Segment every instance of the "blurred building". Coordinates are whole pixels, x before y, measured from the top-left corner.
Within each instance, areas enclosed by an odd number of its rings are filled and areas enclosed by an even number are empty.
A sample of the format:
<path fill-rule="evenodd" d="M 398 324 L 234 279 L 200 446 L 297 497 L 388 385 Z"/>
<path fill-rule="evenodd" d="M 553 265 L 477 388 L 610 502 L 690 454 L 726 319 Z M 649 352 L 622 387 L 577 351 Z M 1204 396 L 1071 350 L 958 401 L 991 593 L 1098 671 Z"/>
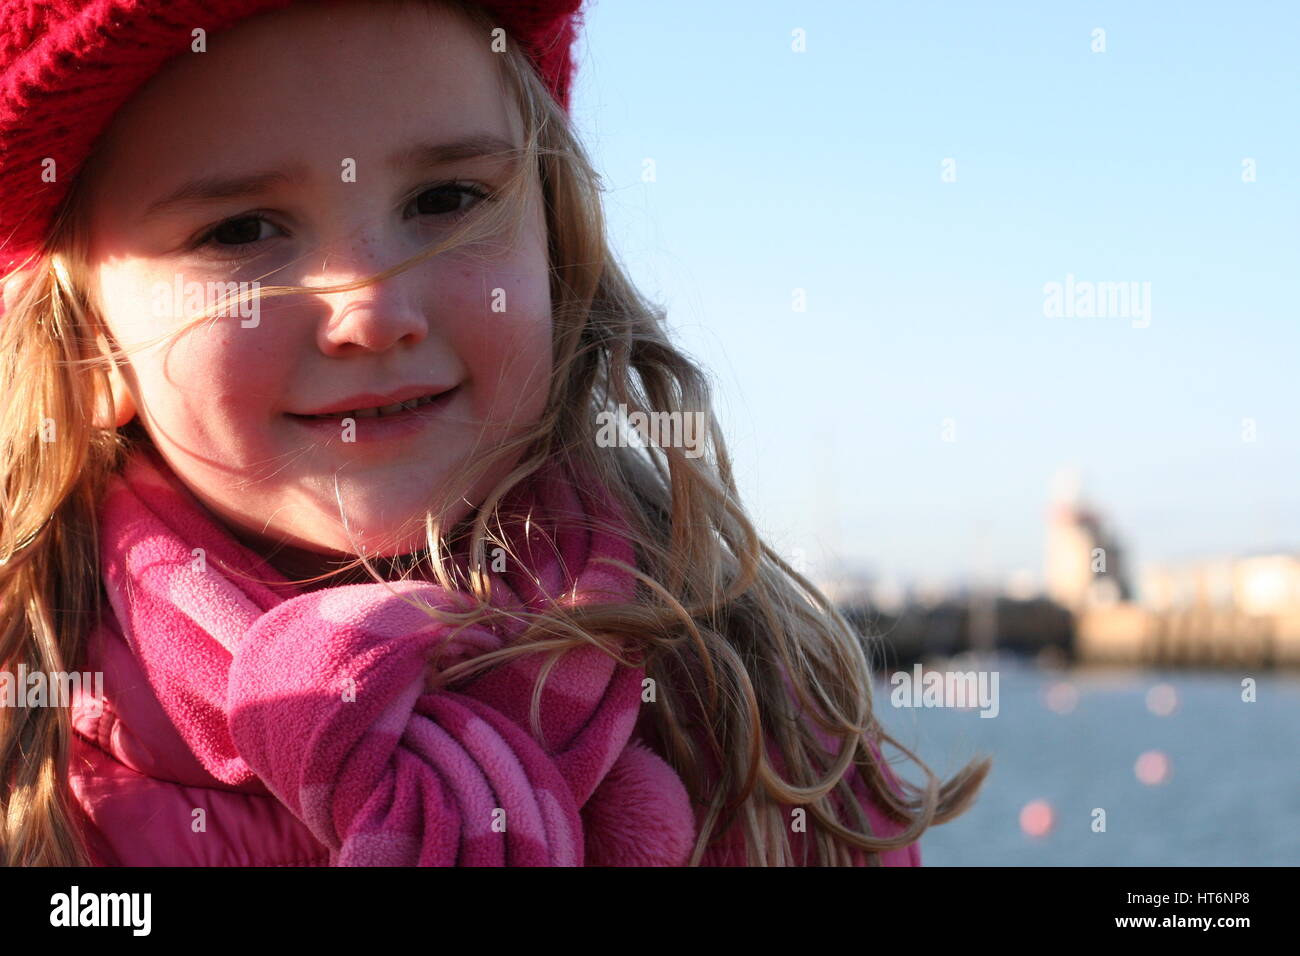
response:
<path fill-rule="evenodd" d="M 1048 521 L 1045 569 L 1048 595 L 1075 615 L 1075 657 L 1081 661 L 1157 665 L 1229 666 L 1300 666 L 1300 554 L 1284 553 L 1212 558 L 1143 567 L 1136 596 L 1130 585 L 1127 557 L 1097 511 L 1083 502 L 1077 474 L 1063 471 L 1056 479 Z"/>
<path fill-rule="evenodd" d="M 1079 656 L 1086 660 L 1126 663 L 1154 663 L 1217 666 L 1300 666 L 1300 554 L 1279 553 L 1239 557 L 1224 557 L 1144 567 L 1141 577 L 1141 603 L 1125 602 L 1108 607 L 1093 607 L 1080 614 L 1078 629 Z"/>
<path fill-rule="evenodd" d="M 1112 531 L 1106 526 L 1098 511 L 1084 502 L 1077 473 L 1067 470 L 1055 478 L 1048 518 L 1045 577 L 1048 597 L 1076 613 L 1090 607 L 1113 605 L 1133 598 L 1124 552 Z"/>
<path fill-rule="evenodd" d="M 1241 667 L 1300 666 L 1300 551 L 1209 558 L 1143 566 L 1135 588 L 1129 556 L 1099 508 L 1085 501 L 1077 474 L 1067 470 L 1056 476 L 1048 510 L 1042 588 L 1033 573 L 1022 568 L 1009 577 L 1000 595 L 993 587 L 880 579 L 860 568 L 840 567 L 817 582 L 867 641 L 877 661 L 898 664 L 974 651 L 1005 650 L 1034 656 L 1123 665 Z"/>

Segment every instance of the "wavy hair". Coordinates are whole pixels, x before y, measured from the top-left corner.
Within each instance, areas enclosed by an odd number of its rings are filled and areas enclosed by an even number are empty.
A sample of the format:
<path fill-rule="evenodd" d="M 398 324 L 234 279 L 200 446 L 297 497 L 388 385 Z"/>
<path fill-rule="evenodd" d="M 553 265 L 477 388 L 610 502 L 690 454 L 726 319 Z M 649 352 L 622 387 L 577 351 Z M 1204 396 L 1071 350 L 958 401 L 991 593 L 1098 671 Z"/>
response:
<path fill-rule="evenodd" d="M 502 442 L 485 438 L 462 474 L 468 483 L 505 461 L 509 471 L 469 514 L 450 528 L 441 519 L 464 488 L 442 488 L 422 518 L 427 546 L 417 554 L 379 561 L 359 557 L 307 584 L 391 580 L 417 573 L 477 597 L 477 610 L 460 614 L 424 608 L 433 617 L 461 627 L 506 613 L 493 606 L 486 556 L 495 547 L 513 553 L 502 531 L 502 500 L 545 464 L 557 459 L 603 483 L 626 513 L 637 558 L 634 602 L 555 607 L 522 617 L 526 629 L 509 647 L 448 669 L 437 679 L 448 686 L 512 656 L 595 645 L 623 662 L 643 664 L 658 693 L 641 721 L 652 744 L 681 777 L 702 821 L 690 864 L 737 827 L 748 865 L 877 865 L 880 852 L 907 846 L 969 808 L 991 766 L 989 757 L 973 759 L 947 782 L 885 732 L 874 716 L 872 676 L 879 645 L 857 633 L 826 596 L 763 541 L 741 505 L 704 371 L 671 342 L 662 310 L 639 294 L 609 247 L 601 203 L 602 182 L 561 108 L 512 43 L 499 61 L 503 93 L 516 99 L 526 133 L 514 176 L 441 242 L 376 276 L 330 287 L 261 287 L 255 295 L 322 294 L 367 286 L 450 250 L 489 257 L 515 234 L 531 190 L 540 189 L 548 229 L 553 345 L 548 401 L 540 419 Z M 100 140 L 61 206 L 43 249 L 5 280 L 6 313 L 0 331 L 0 536 L 0 666 L 46 672 L 75 670 L 89 630 L 103 611 L 95 509 L 108 482 L 138 445 L 151 441 L 138 418 L 119 429 L 102 427 L 115 414 L 107 370 L 129 358 L 104 326 L 89 272 L 86 198 L 94 191 Z M 0 861 L 7 865 L 86 865 L 89 861 L 66 784 L 72 731 L 67 708 L 0 708 Z M 597 417 L 620 408 L 649 415 L 694 416 L 705 424 L 703 455 L 663 442 L 597 442 Z M 886 742 L 919 765 L 926 783 L 889 786 L 883 764 Z M 876 805 L 904 828 L 890 839 L 876 835 L 849 782 L 855 772 Z M 806 808 L 816 858 L 795 860 L 788 836 L 791 807 Z M 444 2 L 486 35 L 495 24 L 469 0 Z M 532 702 L 536 730 L 541 681 Z"/>

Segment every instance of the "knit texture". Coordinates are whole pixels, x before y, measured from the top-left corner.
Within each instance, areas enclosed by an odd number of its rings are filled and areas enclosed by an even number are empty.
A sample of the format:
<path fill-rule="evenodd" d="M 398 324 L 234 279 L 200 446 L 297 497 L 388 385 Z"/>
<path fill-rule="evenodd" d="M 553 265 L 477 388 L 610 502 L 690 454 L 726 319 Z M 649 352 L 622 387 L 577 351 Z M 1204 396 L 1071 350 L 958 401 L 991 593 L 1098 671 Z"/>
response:
<path fill-rule="evenodd" d="M 209 37 L 250 16 L 288 6 L 292 0 L 82 0 L 6 0 L 0 7 L 0 268 L 5 274 L 38 249 L 48 232 L 57 209 L 96 142 L 128 99 L 172 57 L 191 51 L 195 29 L 203 29 Z M 579 25 L 581 0 L 480 0 L 481 5 L 525 52 L 559 103 L 567 110 L 573 66 L 571 47 Z"/>

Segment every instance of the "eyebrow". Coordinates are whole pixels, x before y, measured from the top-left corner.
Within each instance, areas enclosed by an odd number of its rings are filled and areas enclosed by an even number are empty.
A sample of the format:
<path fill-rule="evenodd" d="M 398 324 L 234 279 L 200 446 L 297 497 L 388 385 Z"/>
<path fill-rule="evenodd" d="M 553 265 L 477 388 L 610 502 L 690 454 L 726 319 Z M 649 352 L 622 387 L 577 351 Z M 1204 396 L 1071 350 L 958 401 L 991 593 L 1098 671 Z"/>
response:
<path fill-rule="evenodd" d="M 172 207 L 251 197 L 262 194 L 277 186 L 299 184 L 307 178 L 308 170 L 303 163 L 275 170 L 236 176 L 203 176 L 189 181 L 147 206 L 141 218 L 149 219 Z M 429 168 L 474 158 L 497 157 L 513 166 L 518 163 L 520 147 L 496 135 L 482 133 L 443 143 L 416 142 L 399 149 L 388 156 L 385 164 L 391 169 L 416 168 Z"/>

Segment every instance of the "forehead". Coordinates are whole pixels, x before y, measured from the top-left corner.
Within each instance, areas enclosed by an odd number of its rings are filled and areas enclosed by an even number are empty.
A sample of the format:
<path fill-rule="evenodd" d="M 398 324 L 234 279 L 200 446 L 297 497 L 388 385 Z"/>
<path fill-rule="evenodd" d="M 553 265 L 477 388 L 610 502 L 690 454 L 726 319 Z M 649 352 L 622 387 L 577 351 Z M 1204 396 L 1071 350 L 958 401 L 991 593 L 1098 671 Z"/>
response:
<path fill-rule="evenodd" d="M 522 135 L 521 122 L 488 30 L 474 24 L 456 11 L 437 4 L 346 0 L 332 3 L 300 3 L 244 21 L 227 31 L 207 38 L 207 51 L 182 53 L 154 77 L 119 113 L 102 141 L 103 172 L 120 192 L 144 186 L 155 189 L 198 172 L 219 172 L 223 166 L 306 163 L 323 171 L 337 170 L 345 157 L 362 164 L 417 134 L 429 140 L 450 141 L 471 133 L 491 133 L 516 143 Z"/>

